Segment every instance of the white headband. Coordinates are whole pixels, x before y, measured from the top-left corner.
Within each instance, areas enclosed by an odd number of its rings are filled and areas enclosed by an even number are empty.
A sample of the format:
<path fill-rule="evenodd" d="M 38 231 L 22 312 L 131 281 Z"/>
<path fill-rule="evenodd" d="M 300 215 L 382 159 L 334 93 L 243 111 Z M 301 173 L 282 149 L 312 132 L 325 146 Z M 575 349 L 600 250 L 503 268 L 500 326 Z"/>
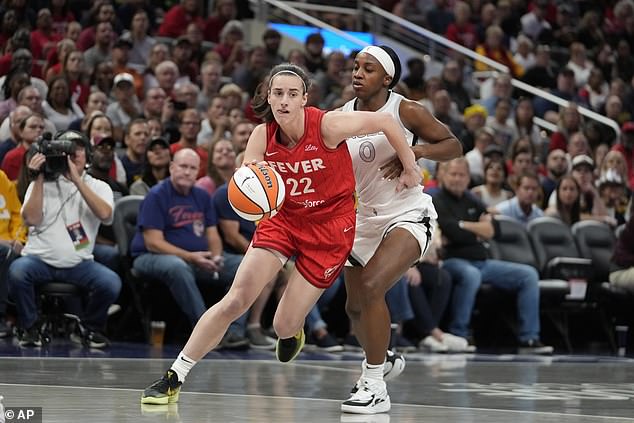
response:
<path fill-rule="evenodd" d="M 381 64 L 385 71 L 389 76 L 394 77 L 395 73 L 395 68 L 394 61 L 386 51 L 379 47 L 375 46 L 367 46 L 361 50 L 360 53 L 366 53 L 372 56 Z"/>
<path fill-rule="evenodd" d="M 295 76 L 299 78 L 302 82 L 304 89 L 304 93 L 308 92 L 307 91 L 306 83 L 305 83 L 303 78 L 298 74 L 295 72 L 291 70 L 281 70 L 273 75 L 269 80 L 269 89 L 271 88 L 272 82 L 275 77 L 281 74 L 287 73 Z"/>

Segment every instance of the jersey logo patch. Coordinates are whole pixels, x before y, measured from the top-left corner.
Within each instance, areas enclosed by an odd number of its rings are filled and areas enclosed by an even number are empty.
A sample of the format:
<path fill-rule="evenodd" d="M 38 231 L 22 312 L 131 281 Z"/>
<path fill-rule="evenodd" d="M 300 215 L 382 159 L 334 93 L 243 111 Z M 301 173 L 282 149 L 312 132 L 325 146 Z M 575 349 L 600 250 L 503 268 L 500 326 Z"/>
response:
<path fill-rule="evenodd" d="M 318 149 L 319 148 L 311 144 L 309 144 L 305 146 L 305 152 L 313 151 L 317 151 Z"/>
<path fill-rule="evenodd" d="M 339 267 L 339 265 L 326 269 L 324 272 L 324 279 L 329 279 Z"/>

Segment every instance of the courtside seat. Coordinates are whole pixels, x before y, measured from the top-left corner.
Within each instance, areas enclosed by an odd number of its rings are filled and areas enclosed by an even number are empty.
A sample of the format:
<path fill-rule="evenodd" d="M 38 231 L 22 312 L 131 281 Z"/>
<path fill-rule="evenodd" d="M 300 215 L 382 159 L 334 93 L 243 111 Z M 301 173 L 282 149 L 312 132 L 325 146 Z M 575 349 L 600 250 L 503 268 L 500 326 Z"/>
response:
<path fill-rule="evenodd" d="M 512 218 L 498 214 L 495 218 L 499 222 L 500 232 L 497 238 L 490 241 L 491 246 L 492 258 L 528 265 L 540 270 L 527 230 L 523 225 Z M 542 296 L 547 295 L 549 299 L 554 297 L 563 299 L 569 293 L 570 289 L 568 281 L 561 279 L 554 278 L 552 279 L 539 279 L 540 292 Z"/>
<path fill-rule="evenodd" d="M 585 257 L 581 254 L 571 228 L 559 219 L 551 217 L 540 217 L 530 222 L 527 226 L 528 233 L 531 240 L 540 270 L 545 277 L 563 279 L 571 282 L 571 294 L 558 310 L 552 310 L 551 314 L 554 318 L 559 313 L 558 319 L 553 321 L 565 337 L 568 348 L 572 351 L 568 325 L 569 317 L 574 313 L 593 313 L 597 316 L 592 320 L 598 321 L 610 345 L 614 348 L 614 338 L 605 311 L 601 296 L 596 294 L 600 291 L 600 285 L 595 282 L 592 257 Z"/>
<path fill-rule="evenodd" d="M 617 235 L 607 224 L 598 221 L 589 220 L 578 222 L 572 226 L 572 231 L 581 256 L 592 260 L 593 273 L 591 283 L 595 296 L 610 316 L 611 324 L 606 324 L 605 331 L 610 334 L 614 334 L 616 325 L 625 321 L 629 325 L 631 310 L 634 300 L 630 292 L 616 287 L 609 283 L 610 262 L 617 240 Z M 611 346 L 616 354 L 617 346 L 615 340 L 611 338 Z"/>
<path fill-rule="evenodd" d="M 128 307 L 124 310 L 124 314 L 119 325 L 121 330 L 130 328 L 126 327 L 131 323 L 130 319 L 136 316 L 140 321 L 144 338 L 148 343 L 150 339 L 151 311 L 145 294 L 146 282 L 133 271 L 132 266 L 132 259 L 130 255 L 130 244 L 135 233 L 139 206 L 145 197 L 138 195 L 131 195 L 120 198 L 115 204 L 114 215 L 112 224 L 122 264 L 122 269 L 125 269 L 124 282 L 124 295 L 128 295 L 132 307 Z"/>
<path fill-rule="evenodd" d="M 489 248 L 490 258 L 527 265 L 538 269 L 537 260 L 534 254 L 532 245 L 525 227 L 514 219 L 506 216 L 496 215 L 495 218 L 499 224 L 500 230 L 497 237 L 489 241 Z M 504 326 L 516 333 L 515 315 L 516 313 L 514 295 L 495 288 L 487 284 L 483 284 L 478 293 L 476 306 L 478 312 L 490 309 L 495 309 L 497 313 L 502 312 Z M 540 297 L 540 308 L 542 312 L 552 307 L 559 306 L 565 299 L 570 290 L 568 281 L 560 279 L 539 279 Z"/>

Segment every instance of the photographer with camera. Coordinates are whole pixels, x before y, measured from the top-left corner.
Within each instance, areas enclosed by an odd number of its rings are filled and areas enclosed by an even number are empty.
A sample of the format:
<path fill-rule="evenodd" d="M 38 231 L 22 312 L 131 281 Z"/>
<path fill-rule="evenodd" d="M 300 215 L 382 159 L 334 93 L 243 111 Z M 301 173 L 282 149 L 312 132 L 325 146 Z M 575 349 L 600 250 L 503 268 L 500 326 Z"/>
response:
<path fill-rule="evenodd" d="M 61 281 L 77 285 L 85 292 L 84 308 L 81 319 L 86 330 L 81 332 L 83 345 L 101 349 L 109 344 L 103 333 L 106 323 L 108 307 L 117 299 L 121 288 L 121 280 L 116 273 L 93 260 L 93 250 L 98 229 L 101 223 L 109 224 L 112 220 L 114 204 L 112 191 L 106 183 L 96 179 L 84 172 L 90 149 L 89 142 L 83 134 L 73 131 L 65 131 L 57 134 L 53 140 L 42 140 L 33 145 L 35 152 L 28 162 L 28 169 L 34 177 L 27 190 L 22 211 L 24 222 L 29 228 L 28 239 L 20 257 L 12 263 L 9 269 L 9 292 L 16 305 L 19 326 L 22 330 L 19 341 L 21 346 L 42 346 L 42 341 L 38 321 L 35 287 L 54 281 Z"/>

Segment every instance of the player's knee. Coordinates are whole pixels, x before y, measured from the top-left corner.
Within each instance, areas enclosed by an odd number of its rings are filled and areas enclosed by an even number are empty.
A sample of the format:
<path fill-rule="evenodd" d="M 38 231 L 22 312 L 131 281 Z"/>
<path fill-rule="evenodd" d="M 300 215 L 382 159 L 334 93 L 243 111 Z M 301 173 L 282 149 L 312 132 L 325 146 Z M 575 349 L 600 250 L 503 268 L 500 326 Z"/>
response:
<path fill-rule="evenodd" d="M 361 308 L 360 304 L 356 301 L 351 301 L 349 298 L 346 302 L 345 309 L 348 316 L 351 320 L 360 320 Z"/>
<path fill-rule="evenodd" d="M 359 300 L 362 304 L 373 303 L 377 301 L 384 301 L 388 288 L 385 282 L 375 275 L 372 275 L 364 280 L 363 284 L 359 292 Z"/>
<path fill-rule="evenodd" d="M 247 311 L 251 304 L 251 303 L 245 296 L 237 294 L 227 294 L 221 301 L 224 313 L 227 316 L 234 320 L 241 316 Z"/>

